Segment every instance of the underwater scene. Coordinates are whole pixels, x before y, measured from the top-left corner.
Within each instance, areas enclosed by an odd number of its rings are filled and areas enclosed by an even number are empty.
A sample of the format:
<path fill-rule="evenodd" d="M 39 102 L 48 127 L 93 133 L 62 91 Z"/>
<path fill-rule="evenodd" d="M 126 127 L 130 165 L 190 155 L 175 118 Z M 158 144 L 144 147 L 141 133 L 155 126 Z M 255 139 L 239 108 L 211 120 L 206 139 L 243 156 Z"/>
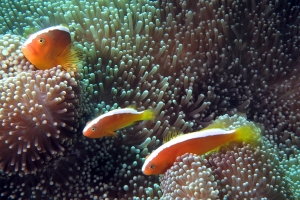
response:
<path fill-rule="evenodd" d="M 296 0 L 93 0 L 32 0 L 0 0 L 0 9 L 0 199 L 73 200 L 156 200 L 223 199 L 234 200 L 247 199 L 296 200 L 300 198 L 300 1 Z"/>

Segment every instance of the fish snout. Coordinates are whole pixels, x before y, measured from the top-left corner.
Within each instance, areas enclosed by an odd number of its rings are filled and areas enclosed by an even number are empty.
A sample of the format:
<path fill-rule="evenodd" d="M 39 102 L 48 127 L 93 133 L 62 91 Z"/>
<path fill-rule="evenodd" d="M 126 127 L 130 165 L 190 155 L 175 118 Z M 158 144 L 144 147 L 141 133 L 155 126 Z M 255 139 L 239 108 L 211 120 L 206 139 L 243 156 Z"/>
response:
<path fill-rule="evenodd" d="M 32 55 L 36 55 L 38 53 L 34 47 L 33 45 L 29 44 L 25 45 L 24 43 L 21 47 L 21 49 L 23 53 L 27 58 L 28 59 L 30 60 L 30 58 Z"/>

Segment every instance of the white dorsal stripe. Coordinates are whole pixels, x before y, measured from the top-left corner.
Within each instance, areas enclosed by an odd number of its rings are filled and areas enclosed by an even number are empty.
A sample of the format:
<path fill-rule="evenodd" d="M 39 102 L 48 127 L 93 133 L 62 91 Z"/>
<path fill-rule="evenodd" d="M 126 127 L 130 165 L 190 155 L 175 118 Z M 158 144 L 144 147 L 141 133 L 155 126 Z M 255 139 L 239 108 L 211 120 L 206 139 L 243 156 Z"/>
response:
<path fill-rule="evenodd" d="M 41 34 L 46 33 L 53 30 L 59 30 L 64 31 L 70 33 L 69 29 L 67 27 L 60 25 L 56 26 L 53 26 L 39 31 L 29 36 L 29 37 L 22 46 L 25 46 L 31 43 L 33 40 L 34 39 Z"/>
<path fill-rule="evenodd" d="M 163 150 L 177 144 L 190 140 L 198 138 L 202 138 L 205 137 L 218 135 L 231 134 L 235 132 L 235 130 L 231 130 L 227 131 L 222 129 L 216 128 L 212 129 L 210 129 L 196 132 L 185 134 L 177 137 L 162 145 L 149 155 L 150 156 L 146 159 L 142 168 L 142 171 L 144 171 L 146 167 L 149 163 L 152 160 Z"/>
<path fill-rule="evenodd" d="M 125 108 L 121 109 L 116 109 L 108 112 L 104 114 L 99 116 L 88 123 L 83 130 L 83 132 L 85 132 L 90 128 L 96 124 L 102 119 L 106 117 L 112 116 L 116 114 L 139 114 L 143 113 L 143 111 L 139 112 L 132 108 Z"/>

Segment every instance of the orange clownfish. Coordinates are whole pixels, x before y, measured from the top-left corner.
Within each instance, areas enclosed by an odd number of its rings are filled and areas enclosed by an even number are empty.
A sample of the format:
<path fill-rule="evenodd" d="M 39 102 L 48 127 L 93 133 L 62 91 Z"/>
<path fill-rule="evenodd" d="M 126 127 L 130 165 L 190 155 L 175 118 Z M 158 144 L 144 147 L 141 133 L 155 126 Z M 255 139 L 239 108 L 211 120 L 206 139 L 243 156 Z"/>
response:
<path fill-rule="evenodd" d="M 116 133 L 114 131 L 128 126 L 132 124 L 137 121 L 147 120 L 151 120 L 154 119 L 154 113 L 151 109 L 139 112 L 136 110 L 132 108 L 125 108 L 121 109 L 116 109 L 108 112 L 94 119 L 90 122 L 88 122 L 86 126 L 83 130 L 83 135 L 90 138 L 100 138 L 106 136 L 116 136 Z"/>
<path fill-rule="evenodd" d="M 58 65 L 61 65 L 64 70 L 69 71 L 76 71 L 80 56 L 80 51 L 72 45 L 70 32 L 68 28 L 59 24 L 58 26 L 53 26 L 39 31 L 29 36 L 29 37 L 21 47 L 23 53 L 28 60 L 37 68 L 42 70 L 49 69 Z"/>
<path fill-rule="evenodd" d="M 186 153 L 192 153 L 200 155 L 216 150 L 222 146 L 230 142 L 246 142 L 254 144 L 259 141 L 260 130 L 253 123 L 248 125 L 244 125 L 234 130 L 226 130 L 212 126 L 213 128 L 208 127 L 200 131 L 195 132 L 181 135 L 165 143 L 153 152 L 146 158 L 142 168 L 143 173 L 146 175 L 153 175 L 162 174 L 166 172 L 173 164 L 178 156 L 180 156 Z"/>

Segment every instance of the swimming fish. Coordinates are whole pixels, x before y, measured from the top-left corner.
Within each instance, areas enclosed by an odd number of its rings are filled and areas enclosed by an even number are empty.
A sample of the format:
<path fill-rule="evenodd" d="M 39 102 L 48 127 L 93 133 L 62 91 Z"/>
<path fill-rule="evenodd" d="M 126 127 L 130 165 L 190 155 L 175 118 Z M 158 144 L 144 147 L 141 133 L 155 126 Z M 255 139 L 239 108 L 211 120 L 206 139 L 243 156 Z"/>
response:
<path fill-rule="evenodd" d="M 200 131 L 195 132 L 181 135 L 172 139 L 164 144 L 154 151 L 146 158 L 144 163 L 142 167 L 142 170 L 145 175 L 153 175 L 162 174 L 166 172 L 173 164 L 178 156 L 180 156 L 186 153 L 192 153 L 200 155 L 216 150 L 221 146 L 233 141 L 238 142 L 247 142 L 253 144 L 259 141 L 259 137 L 258 133 L 260 130 L 253 124 L 248 124 L 240 127 L 234 130 L 225 130 L 220 128 L 216 128 L 212 125 L 213 129 L 208 127 Z"/>
<path fill-rule="evenodd" d="M 99 116 L 91 121 L 92 122 L 88 122 L 86 126 L 83 130 L 83 135 L 90 138 L 100 138 L 106 136 L 116 136 L 116 133 L 114 131 L 128 126 L 132 124 L 137 121 L 146 120 L 150 120 L 154 119 L 154 114 L 153 110 L 149 109 L 144 111 L 139 112 L 133 108 L 124 108 L 122 109 L 116 109 Z"/>
<path fill-rule="evenodd" d="M 80 51 L 72 44 L 70 32 L 67 27 L 62 25 L 54 26 L 39 31 L 35 33 L 30 35 L 28 39 L 24 42 L 21 48 L 23 53 L 28 60 L 37 68 L 42 70 L 49 69 L 58 65 L 61 65 L 64 70 L 69 71 L 77 71 L 77 65 L 80 61 Z"/>

